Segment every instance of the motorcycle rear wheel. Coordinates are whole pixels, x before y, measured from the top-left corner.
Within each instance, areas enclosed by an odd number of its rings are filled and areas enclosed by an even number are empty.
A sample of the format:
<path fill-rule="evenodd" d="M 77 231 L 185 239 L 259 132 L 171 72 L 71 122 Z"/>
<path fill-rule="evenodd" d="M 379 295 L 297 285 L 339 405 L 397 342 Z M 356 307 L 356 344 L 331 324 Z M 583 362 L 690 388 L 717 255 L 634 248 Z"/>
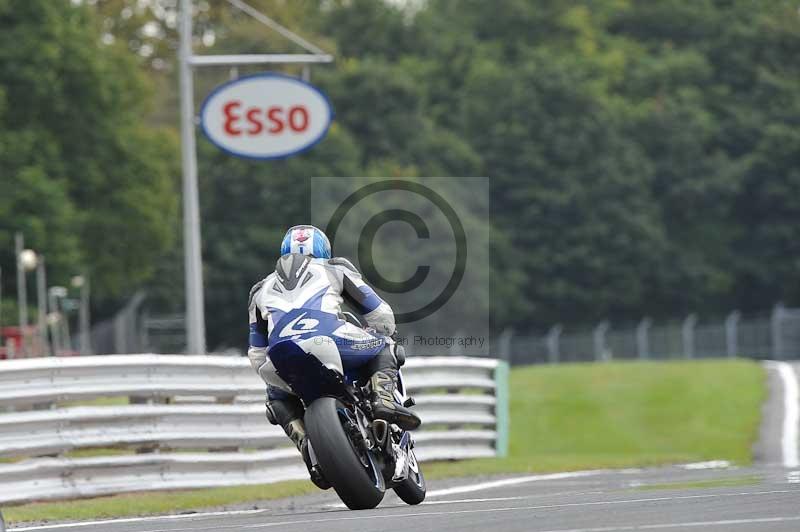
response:
<path fill-rule="evenodd" d="M 307 408 L 305 415 L 305 426 L 315 454 L 324 475 L 346 506 L 353 510 L 374 508 L 382 501 L 385 491 L 385 486 L 381 472 L 366 449 L 356 447 L 343 427 L 347 424 L 348 409 L 341 401 L 330 397 L 320 397 Z"/>

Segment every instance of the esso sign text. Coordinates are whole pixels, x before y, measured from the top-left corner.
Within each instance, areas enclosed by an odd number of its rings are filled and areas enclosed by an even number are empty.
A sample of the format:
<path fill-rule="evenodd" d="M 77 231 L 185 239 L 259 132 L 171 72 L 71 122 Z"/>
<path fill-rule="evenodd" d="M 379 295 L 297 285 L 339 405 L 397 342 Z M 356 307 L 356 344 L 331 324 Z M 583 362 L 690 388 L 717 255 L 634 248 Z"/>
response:
<path fill-rule="evenodd" d="M 238 156 L 260 159 L 268 159 L 285 157 L 309 148 L 322 139 L 327 132 L 332 119 L 332 109 L 325 95 L 313 86 L 299 79 L 279 74 L 268 73 L 245 77 L 220 86 L 207 97 L 201 109 L 201 125 L 206 136 L 221 149 Z"/>

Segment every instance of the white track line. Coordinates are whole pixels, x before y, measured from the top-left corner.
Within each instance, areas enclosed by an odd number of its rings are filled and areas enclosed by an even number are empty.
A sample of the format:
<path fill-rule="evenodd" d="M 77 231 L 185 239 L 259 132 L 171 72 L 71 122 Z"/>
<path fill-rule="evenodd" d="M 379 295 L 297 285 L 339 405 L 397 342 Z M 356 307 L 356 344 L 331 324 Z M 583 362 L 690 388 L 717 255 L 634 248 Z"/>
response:
<path fill-rule="evenodd" d="M 722 526 L 743 525 L 761 523 L 775 523 L 796 521 L 800 521 L 800 516 L 791 516 L 787 517 L 772 517 L 745 519 L 710 521 L 701 521 L 677 523 L 665 523 L 645 525 L 624 525 L 609 527 L 581 528 L 577 529 L 562 529 L 543 531 L 544 532 L 605 532 L 628 531 L 654 530 L 676 528 L 685 528 L 717 526 Z"/>
<path fill-rule="evenodd" d="M 193 519 L 198 519 L 208 517 L 212 517 L 242 515 L 247 515 L 272 512 L 271 510 L 261 509 L 255 510 L 238 510 L 197 513 L 189 513 L 170 515 L 140 517 L 124 518 L 66 523 L 34 526 L 13 528 L 8 529 L 8 532 L 17 532 L 60 529 L 67 528 L 73 528 L 111 524 L 140 523 L 158 521 L 163 521 Z"/>
<path fill-rule="evenodd" d="M 800 393 L 797 375 L 791 365 L 785 362 L 769 361 L 768 366 L 776 370 L 781 378 L 784 392 L 783 396 L 784 402 L 784 414 L 781 441 L 783 464 L 785 468 L 795 468 L 800 467 L 800 458 L 798 454 L 800 450 L 800 441 L 798 433 L 800 429 Z"/>
<path fill-rule="evenodd" d="M 531 475 L 498 480 L 460 486 L 430 491 L 426 493 L 426 501 L 431 498 L 448 496 L 458 494 L 468 493 L 540 481 L 569 479 L 589 477 L 613 472 L 616 473 L 623 473 L 634 472 L 637 470 L 587 470 L 581 471 L 547 474 Z M 326 508 L 345 508 L 344 504 L 340 502 L 325 505 Z"/>
<path fill-rule="evenodd" d="M 532 475 L 486 482 L 437 490 L 429 491 L 426 498 L 447 496 L 452 495 L 479 491 L 533 482 L 552 480 L 558 480 L 589 477 L 614 472 L 611 470 L 588 470 L 586 471 L 580 471 L 550 474 Z"/>
<path fill-rule="evenodd" d="M 796 494 L 798 490 L 777 490 L 707 494 L 679 496 L 641 498 L 540 505 L 532 505 L 509 507 L 498 507 L 447 511 L 405 512 L 397 514 L 377 513 L 338 516 L 300 519 L 290 520 L 294 516 L 287 515 L 288 520 L 265 523 L 222 525 L 218 523 L 208 523 L 212 526 L 196 523 L 191 524 L 191 528 L 141 529 L 136 532 L 188 532 L 233 530 L 242 531 L 311 524 L 360 521 L 385 520 L 398 517 L 405 519 L 416 517 L 426 518 L 453 515 L 476 514 L 558 509 L 571 508 L 668 502 L 673 501 L 713 499 L 781 494 Z M 52 526 L 31 527 L 25 530 L 49 530 Z M 773 517 L 764 519 L 794 520 L 800 517 Z M 665 525 L 643 525 L 653 527 L 666 527 L 675 525 L 663 524 Z M 622 528 L 618 526 L 610 529 L 614 530 Z M 14 529 L 10 532 L 24 529 Z"/>
<path fill-rule="evenodd" d="M 711 460 L 711 461 L 682 464 L 678 465 L 678 467 L 688 470 L 698 470 L 721 469 L 727 469 L 731 468 L 732 464 L 728 461 L 724 460 Z"/>
<path fill-rule="evenodd" d="M 432 501 L 425 501 L 421 504 L 425 506 L 438 505 L 467 504 L 476 503 L 497 502 L 517 500 L 526 500 L 557 497 L 565 495 L 595 495 L 605 493 L 602 491 L 593 491 L 581 492 L 568 491 L 564 492 L 558 492 L 543 494 L 503 497 L 478 498 Z"/>

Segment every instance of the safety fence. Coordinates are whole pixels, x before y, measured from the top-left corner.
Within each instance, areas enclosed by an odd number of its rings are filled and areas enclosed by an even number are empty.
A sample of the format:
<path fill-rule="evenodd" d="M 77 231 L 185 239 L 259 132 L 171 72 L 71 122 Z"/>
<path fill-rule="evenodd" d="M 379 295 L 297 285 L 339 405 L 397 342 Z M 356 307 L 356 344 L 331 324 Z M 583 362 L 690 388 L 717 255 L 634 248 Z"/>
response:
<path fill-rule="evenodd" d="M 0 459 L 0 504 L 51 499 L 84 497 L 134 491 L 212 487 L 267 483 L 308 477 L 301 459 L 280 428 L 268 424 L 264 415 L 264 385 L 251 368 L 247 359 L 237 357 L 158 355 L 115 355 L 95 357 L 43 358 L 0 362 Z M 504 456 L 508 446 L 508 364 L 498 360 L 455 357 L 411 358 L 403 369 L 408 390 L 417 400 L 416 410 L 423 419 L 423 428 L 415 434 L 419 460 L 444 460 Z M 128 454 L 119 455 L 119 449 L 128 450 Z M 76 407 L 75 402 L 92 404 Z"/>
<path fill-rule="evenodd" d="M 543 335 L 519 334 L 507 329 L 493 342 L 499 357 L 515 365 L 527 364 L 617 360 L 622 359 L 655 359 L 741 357 L 761 359 L 800 359 L 800 309 L 788 308 L 778 304 L 771 311 L 744 315 L 735 310 L 722 319 L 704 319 L 695 314 L 689 314 L 682 319 L 658 323 L 646 317 L 635 324 L 621 325 L 604 320 L 588 330 L 569 331 L 560 325 L 554 326 Z"/>

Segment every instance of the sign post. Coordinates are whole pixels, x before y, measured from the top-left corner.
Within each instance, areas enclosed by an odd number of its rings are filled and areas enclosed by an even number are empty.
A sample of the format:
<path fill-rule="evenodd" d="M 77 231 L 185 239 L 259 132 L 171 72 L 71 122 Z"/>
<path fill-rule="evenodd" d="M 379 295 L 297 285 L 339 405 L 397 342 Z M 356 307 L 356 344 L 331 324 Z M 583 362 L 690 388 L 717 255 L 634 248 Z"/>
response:
<path fill-rule="evenodd" d="M 193 74 L 191 69 L 192 45 L 192 0 L 181 0 L 181 11 L 179 57 L 179 68 L 181 103 L 181 148 L 183 172 L 182 190 L 183 194 L 184 248 L 187 334 L 187 351 L 192 354 L 205 354 L 206 350 L 205 334 L 204 303 L 197 171 L 197 160 L 194 129 L 194 99 Z"/>
<path fill-rule="evenodd" d="M 306 50 L 309 54 L 261 54 L 194 56 L 192 50 L 192 0 L 180 0 L 179 51 L 178 55 L 181 105 L 181 149 L 183 172 L 183 187 L 184 261 L 185 271 L 187 351 L 192 354 L 206 354 L 204 305 L 201 244 L 194 107 L 193 66 L 227 66 L 249 64 L 330 63 L 334 58 L 241 0 L 226 0 L 232 5 Z"/>

